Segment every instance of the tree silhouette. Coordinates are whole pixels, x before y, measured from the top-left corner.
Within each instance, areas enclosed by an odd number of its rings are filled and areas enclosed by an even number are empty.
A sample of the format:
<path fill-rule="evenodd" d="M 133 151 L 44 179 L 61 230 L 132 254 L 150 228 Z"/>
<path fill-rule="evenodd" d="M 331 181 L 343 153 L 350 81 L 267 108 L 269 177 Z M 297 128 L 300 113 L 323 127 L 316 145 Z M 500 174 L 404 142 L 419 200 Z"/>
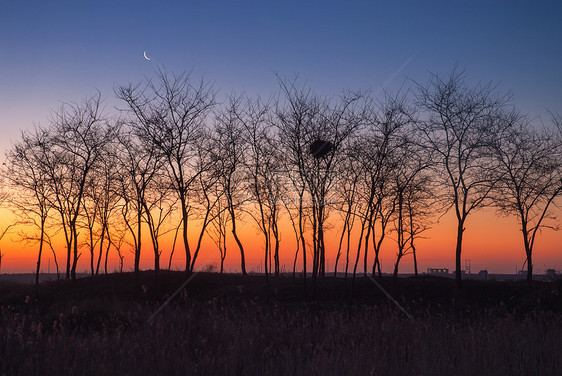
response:
<path fill-rule="evenodd" d="M 231 97 L 226 108 L 217 114 L 215 122 L 214 134 L 216 137 L 215 143 L 216 147 L 216 157 L 220 162 L 221 167 L 218 182 L 226 200 L 226 209 L 230 215 L 231 232 L 236 242 L 240 252 L 241 260 L 241 270 L 243 275 L 246 275 L 245 256 L 244 248 L 237 232 L 237 222 L 242 214 L 241 207 L 243 203 L 247 200 L 244 196 L 244 174 L 243 170 L 246 144 L 244 142 L 242 133 L 243 127 L 238 112 L 239 98 Z"/>
<path fill-rule="evenodd" d="M 190 272 L 192 254 L 189 247 L 188 229 L 191 206 L 190 195 L 200 173 L 197 162 L 197 145 L 203 136 L 207 118 L 215 104 L 215 93 L 210 83 L 202 79 L 197 85 L 193 83 L 188 72 L 177 75 L 169 73 L 164 70 L 159 70 L 155 81 L 149 80 L 137 85 L 120 86 L 116 90 L 117 97 L 125 101 L 131 116 L 135 118 L 133 132 L 146 149 L 154 150 L 164 161 L 171 188 L 178 197 L 180 206 L 182 225 L 182 235 L 186 258 L 185 271 Z"/>
<path fill-rule="evenodd" d="M 433 74 L 426 86 L 418 85 L 418 106 L 426 115 L 419 128 L 424 135 L 426 147 L 433 151 L 441 166 L 434 176 L 441 181 L 442 198 L 449 209 L 453 209 L 457 220 L 457 237 L 455 253 L 456 283 L 457 288 L 462 288 L 461 261 L 463 238 L 467 218 L 474 211 L 489 204 L 490 195 L 497 181 L 494 172 L 494 165 L 489 157 L 491 143 L 499 125 L 498 113 L 506 104 L 509 98 L 507 95 L 498 95 L 491 83 L 484 85 L 479 84 L 471 88 L 464 82 L 464 73 L 454 69 L 448 77 L 442 78 Z"/>
<path fill-rule="evenodd" d="M 363 269 L 366 276 L 368 268 L 367 264 L 369 249 L 369 243 L 372 239 L 374 256 L 373 269 L 373 275 L 376 268 L 380 268 L 379 253 L 386 234 L 386 228 L 395 210 L 395 196 L 391 189 L 391 177 L 395 168 L 396 161 L 392 160 L 391 156 L 402 141 L 401 132 L 402 127 L 410 121 L 404 110 L 404 98 L 393 97 L 386 93 L 384 98 L 377 103 L 371 103 L 367 109 L 366 116 L 366 127 L 354 148 L 356 159 L 363 173 L 360 183 L 359 195 L 363 203 L 359 211 L 360 225 L 360 230 L 355 261 L 353 271 L 353 279 L 355 279 L 362 249 L 363 249 Z M 380 227 L 380 232 L 377 240 L 375 231 L 377 223 Z"/>
<path fill-rule="evenodd" d="M 504 214 L 517 217 L 521 225 L 526 255 L 528 280 L 532 278 L 532 257 L 535 241 L 542 228 L 557 228 L 554 214 L 561 187 L 560 146 L 562 123 L 558 114 L 551 115 L 559 132 L 535 129 L 535 125 L 509 108 L 509 95 L 499 95 L 493 84 L 467 86 L 464 73 L 455 69 L 446 77 L 432 75 L 426 85 L 417 84 L 416 96 L 345 92 L 333 97 L 318 95 L 297 81 L 279 79 L 279 92 L 273 101 L 263 101 L 245 96 L 228 96 L 219 105 L 213 85 L 205 79 L 195 82 L 189 73 L 176 75 L 160 69 L 153 78 L 115 88 L 115 94 L 126 106 L 118 118 L 106 115 L 99 93 L 79 103 L 65 103 L 51 115 L 50 124 L 24 133 L 8 154 L 3 177 L 17 192 L 11 202 L 20 222 L 30 225 L 20 232 L 22 239 L 39 245 L 36 273 L 37 282 L 45 244 L 56 254 L 53 246 L 60 237 L 66 244 L 66 278 L 75 278 L 81 248 L 88 250 L 90 273 L 98 274 L 104 252 L 106 273 L 110 249 L 115 247 L 123 270 L 122 244 L 130 245 L 134 254 L 133 268 L 138 277 L 145 238 L 150 237 L 156 274 L 160 268 L 163 236 L 175 230 L 167 267 L 171 267 L 177 238 L 182 240 L 186 258 L 185 271 L 193 272 L 208 235 L 214 240 L 221 255 L 221 272 L 225 264 L 227 239 L 231 234 L 241 255 L 241 274 L 246 274 L 246 245 L 239 229 L 253 219 L 263 239 L 264 268 L 268 283 L 271 272 L 280 275 L 283 252 L 293 254 L 293 277 L 300 258 L 305 292 L 310 271 L 315 292 L 317 278 L 325 276 L 328 257 L 334 250 L 335 260 L 333 271 L 336 276 L 345 256 L 345 276 L 352 266 L 354 282 L 361 263 L 364 274 L 382 275 L 383 244 L 396 240 L 395 277 L 404 257 L 412 253 L 416 275 L 418 271 L 416 242 L 438 212 L 454 211 L 457 220 L 455 256 L 456 282 L 460 288 L 462 243 L 468 216 L 479 208 L 494 205 Z M 286 246 L 281 219 L 287 214 L 296 244 L 294 251 Z M 197 242 L 191 248 L 190 236 Z"/>
<path fill-rule="evenodd" d="M 493 149 L 495 161 L 498 165 L 498 183 L 495 189 L 494 199 L 500 212 L 507 215 L 512 215 L 518 218 L 523 239 L 527 268 L 527 281 L 532 280 L 533 268 L 532 256 L 536 238 L 542 228 L 556 228 L 555 217 L 551 208 L 562 190 L 562 150 L 560 144 L 551 130 L 537 130 L 516 112 L 504 114 L 505 129 L 496 137 Z"/>
<path fill-rule="evenodd" d="M 298 87 L 296 81 L 280 81 L 282 98 L 276 105 L 274 122 L 279 132 L 280 141 L 286 153 L 285 157 L 289 166 L 289 171 L 295 171 L 310 200 L 310 219 L 312 234 L 312 270 L 313 288 L 316 289 L 316 277 L 325 275 L 325 260 L 326 256 L 325 237 L 325 228 L 329 209 L 328 200 L 332 189 L 337 183 L 336 166 L 344 156 L 336 152 L 362 125 L 364 108 L 359 104 L 364 95 L 360 93 L 345 93 L 336 99 L 330 100 L 312 94 L 309 89 Z M 306 264 L 306 253 L 303 242 L 303 269 Z M 299 204 L 302 216 L 302 205 Z"/>
<path fill-rule="evenodd" d="M 83 103 L 64 103 L 58 112 L 53 112 L 50 131 L 52 135 L 49 141 L 49 150 L 44 159 L 45 163 L 45 174 L 53 191 L 49 204 L 57 211 L 60 217 L 60 224 L 64 233 L 67 249 L 66 278 L 76 279 L 76 269 L 79 256 L 79 243 L 78 234 L 79 222 L 82 218 L 83 210 L 83 202 L 90 176 L 101 155 L 104 145 L 115 137 L 115 129 L 108 124 L 101 108 L 101 93 L 85 99 Z"/>

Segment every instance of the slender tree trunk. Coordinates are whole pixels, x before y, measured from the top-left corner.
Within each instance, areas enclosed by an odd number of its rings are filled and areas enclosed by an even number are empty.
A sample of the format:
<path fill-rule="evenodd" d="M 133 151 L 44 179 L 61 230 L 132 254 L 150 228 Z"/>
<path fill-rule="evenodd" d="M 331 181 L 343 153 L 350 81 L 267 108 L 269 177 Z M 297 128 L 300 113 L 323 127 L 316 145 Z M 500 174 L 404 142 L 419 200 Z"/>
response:
<path fill-rule="evenodd" d="M 35 279 L 36 293 L 37 294 L 38 287 L 39 283 L 39 278 L 41 259 L 43 249 L 44 239 L 44 235 L 45 219 L 41 218 L 41 229 L 39 249 L 37 262 L 36 275 Z"/>
<path fill-rule="evenodd" d="M 296 247 L 293 264 L 293 269 L 292 273 L 293 277 L 293 282 L 296 278 L 296 263 L 297 265 L 298 256 L 300 248 L 300 240 L 297 228 L 294 219 L 291 215 L 289 212 L 289 214 L 290 218 L 294 234 L 295 234 L 296 246 Z"/>
<path fill-rule="evenodd" d="M 47 243 L 48 244 L 50 249 L 51 249 L 53 256 L 54 261 L 56 269 L 57 279 L 58 280 L 60 279 L 59 268 L 59 266 L 55 250 L 54 250 L 50 241 L 49 239 Z"/>
<path fill-rule="evenodd" d="M 346 256 L 345 275 L 345 276 L 346 281 L 348 276 L 348 272 L 350 257 L 350 248 L 351 228 L 351 224 L 350 227 L 348 227 L 346 243 Z"/>
<path fill-rule="evenodd" d="M 66 270 L 65 277 L 67 280 L 70 279 L 71 269 L 71 265 L 72 245 L 72 239 L 67 239 L 66 241 L 67 249 L 66 266 Z"/>
<path fill-rule="evenodd" d="M 527 274 L 526 279 L 528 282 L 532 281 L 533 277 L 533 270 L 532 257 L 532 253 L 529 251 L 527 254 Z"/>
<path fill-rule="evenodd" d="M 233 209 L 231 207 L 230 211 L 231 215 L 232 229 L 232 233 L 240 251 L 241 259 L 241 269 L 243 276 L 247 275 L 245 263 L 245 255 L 243 246 L 237 234 L 236 227 L 236 219 L 235 214 Z"/>
<path fill-rule="evenodd" d="M 137 240 L 135 249 L 134 268 L 135 276 L 136 274 L 137 278 L 140 271 L 140 265 L 141 243 L 141 222 L 142 218 L 141 216 L 141 212 L 137 212 Z"/>
<path fill-rule="evenodd" d="M 456 271 L 456 277 L 455 275 L 456 285 L 457 289 L 462 289 L 461 261 L 462 243 L 463 236 L 464 230 L 464 219 L 459 219 L 457 231 L 457 235 L 456 252 L 455 251 L 456 257 L 455 263 Z"/>
<path fill-rule="evenodd" d="M 302 248 L 303 260 L 303 282 L 305 296 L 307 293 L 307 275 L 306 252 L 306 244 L 304 236 L 303 212 L 303 191 L 301 191 L 299 198 L 299 218 L 298 222 L 299 230 L 299 234 Z"/>
<path fill-rule="evenodd" d="M 270 241 L 269 246 L 268 252 L 268 256 L 269 270 L 274 272 L 275 274 L 275 270 L 272 266 L 272 252 L 271 237 L 272 239 L 271 232 L 271 224 L 269 220 L 268 227 L 268 232 Z"/>
<path fill-rule="evenodd" d="M 274 256 L 276 268 L 276 276 L 280 276 L 280 263 L 279 252 L 280 246 L 279 231 L 277 223 L 278 222 L 274 219 L 273 218 L 272 228 L 274 239 L 275 240 L 274 247 Z"/>
<path fill-rule="evenodd" d="M 321 277 L 325 277 L 325 253 L 324 230 L 324 226 L 323 228 L 324 220 L 324 205 L 322 204 L 319 208 L 319 231 L 318 235 L 319 251 L 320 274 Z M 324 198 L 322 198 L 323 203 Z"/>
<path fill-rule="evenodd" d="M 190 270 L 193 272 L 195 264 L 196 261 L 201 247 L 203 237 L 206 231 L 205 231 L 209 222 L 208 219 L 211 210 L 207 209 L 199 235 L 195 251 L 194 252 L 193 257 L 191 261 Z"/>
<path fill-rule="evenodd" d="M 154 253 L 154 262 L 155 274 L 158 275 L 160 267 L 160 252 L 157 248 Z"/>
<path fill-rule="evenodd" d="M 374 226 L 371 221 L 368 223 L 367 234 L 365 235 L 364 254 L 364 276 L 368 275 L 367 274 L 368 251 L 369 238 L 372 232 L 373 234 L 373 244 L 375 256 L 373 263 L 373 277 L 375 273 L 375 265 L 377 264 L 376 249 L 376 245 L 374 242 Z"/>
<path fill-rule="evenodd" d="M 393 278 L 395 281 L 398 277 L 398 273 L 399 267 L 398 268 L 399 262 L 401 257 L 399 256 L 396 261 L 394 268 L 393 274 Z"/>
<path fill-rule="evenodd" d="M 78 240 L 77 238 L 78 236 L 75 222 L 72 226 L 71 230 L 73 235 L 73 260 L 71 272 L 71 278 L 76 281 L 76 271 L 78 259 Z"/>
<path fill-rule="evenodd" d="M 378 271 L 379 278 L 382 277 L 380 257 L 380 249 L 381 251 L 383 241 L 385 237 L 385 231 L 386 227 L 384 224 L 384 217 L 383 219 L 381 215 L 381 220 L 383 221 L 381 224 L 381 235 L 378 241 L 376 241 L 375 236 L 375 232 L 373 228 L 372 235 L 372 239 L 374 246 L 375 250 L 375 254 L 373 266 L 373 278 L 375 275 L 375 266 L 376 268 L 377 273 Z"/>
<path fill-rule="evenodd" d="M 408 203 L 409 220 L 410 234 L 410 246 L 412 250 L 413 259 L 415 276 L 417 277 L 418 275 L 417 257 L 415 244 L 414 243 L 414 232 L 415 232 L 414 228 L 413 215 L 410 203 Z"/>
<path fill-rule="evenodd" d="M 109 231 L 108 232 L 107 234 L 108 242 L 105 253 L 104 268 L 105 274 L 108 274 L 108 256 L 110 248 L 112 243 Z"/>
<path fill-rule="evenodd" d="M 184 247 L 186 258 L 185 269 L 186 273 L 190 273 L 191 261 L 191 252 L 190 252 L 187 227 L 188 223 L 188 212 L 186 206 L 187 204 L 182 194 L 181 202 L 182 210 L 182 221 L 183 223 L 182 232 Z"/>
<path fill-rule="evenodd" d="M 93 235 L 93 229 L 91 228 L 89 229 L 90 245 L 89 244 L 90 252 L 90 260 L 91 274 L 92 276 L 95 275 L 94 263 L 95 255 L 95 249 L 93 241 L 94 236 Z"/>
<path fill-rule="evenodd" d="M 396 230 L 397 230 L 397 238 L 398 252 L 393 275 L 394 280 L 396 280 L 398 276 L 398 271 L 399 263 L 404 253 L 405 243 L 404 239 L 405 237 L 405 231 L 403 220 L 404 213 L 403 206 L 403 190 L 400 188 L 398 196 L 398 222 Z"/>
<path fill-rule="evenodd" d="M 417 261 L 416 248 L 415 248 L 413 240 L 411 240 L 411 244 L 413 259 L 415 276 L 417 277 L 418 275 L 418 268 Z"/>
<path fill-rule="evenodd" d="M 97 261 L 95 274 L 98 275 L 99 273 L 100 266 L 103 252 L 103 248 L 104 240 L 106 230 L 106 226 L 105 223 L 102 227 L 101 238 L 100 236 L 99 252 L 98 259 Z"/>
<path fill-rule="evenodd" d="M 319 257 L 318 256 L 318 219 L 316 210 L 314 209 L 316 205 L 313 198 L 313 208 L 312 212 L 313 216 L 312 225 L 312 231 L 313 237 L 312 235 L 313 247 L 313 257 L 312 272 L 313 288 L 316 283 L 316 279 L 318 272 Z"/>
<path fill-rule="evenodd" d="M 226 240 L 224 235 L 222 240 L 223 244 L 223 250 L 221 253 L 221 259 L 220 270 L 220 274 L 223 274 L 224 270 L 224 261 L 226 257 L 227 248 L 226 245 Z"/>
<path fill-rule="evenodd" d="M 183 218 L 178 224 L 178 225 L 175 232 L 174 239 L 172 246 L 172 250 L 171 250 L 169 259 L 168 270 L 171 270 L 171 265 L 176 244 L 179 231 L 180 228 L 183 222 Z"/>
<path fill-rule="evenodd" d="M 358 238 L 359 239 L 357 247 L 357 252 L 355 261 L 354 266 L 352 278 L 355 280 L 356 275 L 361 253 L 362 243 L 364 231 L 365 231 L 366 219 L 361 220 L 361 230 L 360 234 Z"/>
<path fill-rule="evenodd" d="M 526 280 L 528 281 L 532 281 L 533 268 L 532 259 L 532 250 L 531 245 L 529 239 L 529 234 L 527 228 L 527 223 L 522 219 L 521 218 L 522 229 L 522 233 L 524 240 L 524 244 L 526 255 L 527 267 L 527 271 Z"/>
<path fill-rule="evenodd" d="M 346 216 L 344 220 L 344 224 L 339 241 L 337 254 L 336 256 L 334 270 L 334 277 L 338 276 L 337 275 L 337 269 L 339 260 L 341 256 L 342 250 L 343 240 L 347 230 L 347 227 L 349 223 L 351 212 L 351 205 L 350 205 L 347 212 L 346 211 Z"/>
<path fill-rule="evenodd" d="M 369 218 L 367 224 L 367 233 L 364 240 L 365 241 L 364 248 L 364 276 L 368 275 L 367 274 L 368 256 L 368 249 L 369 239 L 371 232 L 374 232 L 374 220 L 373 220 L 375 208 L 374 207 L 370 209 Z M 375 259 L 375 263 L 377 262 L 376 257 Z M 374 242 L 373 245 L 375 246 Z"/>

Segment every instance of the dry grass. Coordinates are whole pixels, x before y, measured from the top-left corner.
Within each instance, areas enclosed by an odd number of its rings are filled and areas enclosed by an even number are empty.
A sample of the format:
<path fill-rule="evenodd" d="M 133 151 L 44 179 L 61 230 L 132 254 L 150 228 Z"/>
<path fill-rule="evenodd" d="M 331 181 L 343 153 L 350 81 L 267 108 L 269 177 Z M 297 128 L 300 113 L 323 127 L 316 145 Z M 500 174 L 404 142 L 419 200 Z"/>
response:
<path fill-rule="evenodd" d="M 261 297 L 231 298 L 242 290 L 251 290 L 253 284 L 243 285 L 236 278 L 235 285 L 225 285 L 221 291 L 231 291 L 232 296 L 191 298 L 188 294 L 168 306 L 151 322 L 147 321 L 161 300 L 135 298 L 102 297 L 91 293 L 89 297 L 66 299 L 61 292 L 58 301 L 0 306 L 0 373 L 8 375 L 103 374 L 134 375 L 142 374 L 165 375 L 415 375 L 556 375 L 562 368 L 562 316 L 558 313 L 535 306 L 524 312 L 499 311 L 497 307 L 470 307 L 463 303 L 461 311 L 450 304 L 426 302 L 424 310 L 418 310 L 412 322 L 382 299 L 367 304 L 332 301 L 312 303 L 306 300 L 290 299 L 266 302 Z M 209 291 L 217 291 L 215 284 Z"/>

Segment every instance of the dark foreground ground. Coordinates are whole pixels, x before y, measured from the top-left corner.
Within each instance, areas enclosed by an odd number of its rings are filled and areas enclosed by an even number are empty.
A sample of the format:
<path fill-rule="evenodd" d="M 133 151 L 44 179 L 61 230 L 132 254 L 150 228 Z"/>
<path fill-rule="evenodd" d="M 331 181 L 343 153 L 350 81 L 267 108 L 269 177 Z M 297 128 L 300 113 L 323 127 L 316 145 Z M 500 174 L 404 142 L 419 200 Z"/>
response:
<path fill-rule="evenodd" d="M 157 279 L 152 272 L 143 272 L 137 284 L 133 274 L 117 274 L 40 284 L 37 295 L 33 286 L 0 282 L 0 375 L 105 375 L 479 375 L 562 375 L 562 281 L 529 283 L 519 282 L 466 281 L 462 292 L 456 292 L 452 280 L 428 277 L 378 280 L 412 318 L 408 317 L 367 278 L 358 278 L 352 291 L 350 280 L 327 278 L 319 280 L 315 298 L 311 297 L 311 287 L 305 295 L 302 279 L 281 278 L 271 279 L 268 289 L 264 277 L 199 273 L 162 310 L 157 310 L 187 278 L 184 273 L 163 271 Z"/>

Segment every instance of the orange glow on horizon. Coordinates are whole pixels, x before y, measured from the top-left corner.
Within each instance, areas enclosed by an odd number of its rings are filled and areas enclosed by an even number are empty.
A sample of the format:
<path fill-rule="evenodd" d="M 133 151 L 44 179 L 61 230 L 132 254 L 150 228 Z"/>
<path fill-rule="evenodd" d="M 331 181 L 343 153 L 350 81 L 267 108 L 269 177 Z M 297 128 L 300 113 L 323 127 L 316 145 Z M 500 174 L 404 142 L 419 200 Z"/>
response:
<path fill-rule="evenodd" d="M 514 273 L 516 268 L 521 269 L 525 260 L 521 234 L 515 218 L 498 217 L 492 209 L 473 213 L 467 221 L 463 244 L 463 260 L 470 260 L 472 273 L 476 273 L 482 269 L 487 269 L 492 273 Z M 421 274 L 429 267 L 446 267 L 454 271 L 456 232 L 456 221 L 453 213 L 448 213 L 417 241 L 418 269 Z M 0 243 L 3 255 L 0 273 L 34 272 L 36 268 L 38 245 L 26 245 L 17 240 L 20 229 L 13 229 Z M 558 247 L 560 233 L 546 228 L 538 237 L 533 255 L 536 273 L 543 273 L 546 268 L 562 269 L 562 253 Z M 247 271 L 263 271 L 264 245 L 263 236 L 250 218 L 245 218 L 238 223 L 240 237 L 245 249 Z M 281 238 L 280 257 L 282 270 L 292 272 L 296 244 L 294 232 L 285 214 L 280 223 Z M 329 219 L 332 229 L 326 234 L 327 260 L 327 271 L 332 274 L 339 241 L 337 215 L 333 214 Z M 220 264 L 220 255 L 211 239 L 206 234 L 196 265 L 197 270 L 211 264 L 218 268 Z M 396 246 L 393 233 L 386 234 L 381 252 L 382 272 L 392 273 L 396 257 Z M 229 232 L 225 265 L 225 272 L 240 272 L 240 251 Z M 154 269 L 152 245 L 145 227 L 141 256 L 141 269 Z M 185 254 L 181 240 L 178 236 L 171 269 L 181 270 L 185 269 Z M 161 243 L 162 254 L 159 267 L 167 269 L 174 235 L 168 235 Z M 66 249 L 60 235 L 55 244 L 60 272 L 64 275 L 66 262 Z M 45 246 L 41 263 L 42 272 L 55 271 L 52 251 Z M 87 248 L 83 246 L 76 271 L 90 273 L 90 255 Z M 131 271 L 134 257 L 130 245 L 124 244 L 121 251 L 124 256 L 124 271 Z M 400 262 L 399 273 L 413 273 L 412 255 L 406 255 Z M 119 259 L 112 247 L 108 261 L 110 272 L 118 270 Z M 353 270 L 357 249 L 357 239 L 352 239 L 349 270 Z M 345 240 L 338 270 L 345 271 Z M 191 232 L 190 245 L 192 254 L 195 248 L 198 233 Z M 297 272 L 302 271 L 302 252 L 297 259 Z M 363 272 L 363 254 L 361 254 L 357 272 Z M 310 272 L 311 258 L 309 245 L 307 257 L 307 267 Z M 372 269 L 373 255 L 368 255 L 368 270 Z M 102 257 L 100 272 L 104 270 Z M 4 216 L 5 224 L 9 217 Z"/>

